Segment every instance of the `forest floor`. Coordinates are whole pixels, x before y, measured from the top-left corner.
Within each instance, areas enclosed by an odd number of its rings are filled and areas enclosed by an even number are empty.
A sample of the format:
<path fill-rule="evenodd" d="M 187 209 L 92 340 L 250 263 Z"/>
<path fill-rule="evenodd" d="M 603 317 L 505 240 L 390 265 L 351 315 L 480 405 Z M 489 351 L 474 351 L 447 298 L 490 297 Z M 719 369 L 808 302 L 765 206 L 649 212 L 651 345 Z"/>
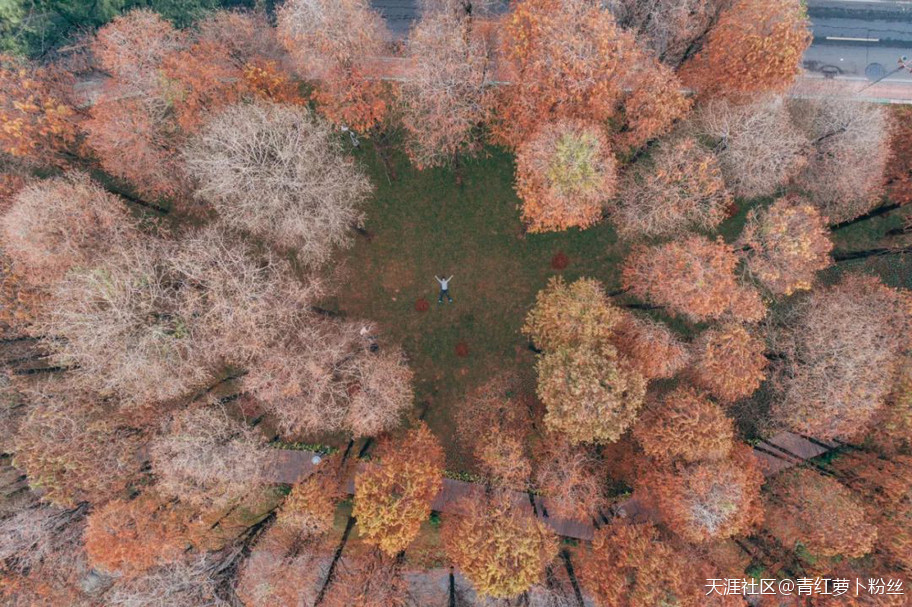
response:
<path fill-rule="evenodd" d="M 569 282 L 583 276 L 600 279 L 609 292 L 620 287 L 620 266 L 631 245 L 619 240 L 608 221 L 588 229 L 546 234 L 525 234 L 520 220 L 519 201 L 513 190 L 513 156 L 498 148 L 488 148 L 484 155 L 461 166 L 461 185 L 452 169 L 415 170 L 401 153 L 392 158 L 396 178 L 391 178 L 368 141 L 354 152 L 370 174 L 377 191 L 366 208 L 366 228 L 371 237 L 358 237 L 351 249 L 337 254 L 335 272 L 340 285 L 325 306 L 350 318 L 371 320 L 382 343 L 403 344 L 415 373 L 416 407 L 427 406 L 426 420 L 445 445 L 450 471 L 472 471 L 471 461 L 459 445 L 455 417 L 467 393 L 498 373 L 515 373 L 529 390 L 534 391 L 534 355 L 520 330 L 526 313 L 550 277 L 560 274 Z M 872 246 L 878 236 L 898 222 L 895 214 L 837 232 L 837 250 L 855 250 Z M 888 282 L 906 286 L 912 274 L 897 258 L 879 258 L 855 263 L 876 266 Z M 769 200 L 743 202 L 717 232 L 730 242 L 740 233 L 748 208 Z M 454 304 L 437 304 L 438 287 L 434 275 L 454 275 L 450 288 Z M 660 315 L 687 338 L 701 329 Z M 555 255 L 564 254 L 567 264 L 563 270 L 551 267 Z M 429 309 L 421 312 L 420 300 L 429 302 Z"/>

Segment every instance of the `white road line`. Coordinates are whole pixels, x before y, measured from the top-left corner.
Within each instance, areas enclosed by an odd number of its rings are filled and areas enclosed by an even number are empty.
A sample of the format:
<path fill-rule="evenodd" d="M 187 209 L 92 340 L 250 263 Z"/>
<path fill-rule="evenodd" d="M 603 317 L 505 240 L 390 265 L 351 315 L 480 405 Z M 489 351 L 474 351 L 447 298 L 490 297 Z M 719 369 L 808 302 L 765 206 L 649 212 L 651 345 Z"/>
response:
<path fill-rule="evenodd" d="M 877 43 L 881 39 L 877 38 L 847 37 L 833 36 L 826 36 L 825 40 L 842 41 L 867 42 Z"/>

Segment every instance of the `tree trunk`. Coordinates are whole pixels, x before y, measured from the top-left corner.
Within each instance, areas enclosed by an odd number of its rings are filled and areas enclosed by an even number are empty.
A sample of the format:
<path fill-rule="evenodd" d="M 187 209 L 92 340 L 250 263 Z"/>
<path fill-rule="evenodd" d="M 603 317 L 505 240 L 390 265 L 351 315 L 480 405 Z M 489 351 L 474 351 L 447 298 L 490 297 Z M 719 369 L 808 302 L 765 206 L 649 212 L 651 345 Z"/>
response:
<path fill-rule="evenodd" d="M 344 531 L 339 544 L 335 552 L 328 571 L 327 576 L 314 604 L 315 607 L 321 604 L 332 581 L 336 566 L 347 542 L 356 520 L 353 516 L 349 516 L 346 527 Z"/>
<path fill-rule="evenodd" d="M 584 607 L 584 601 L 576 575 L 571 561 L 569 552 L 565 549 L 560 551 L 560 555 L 563 560 L 566 569 L 579 606 L 580 607 Z"/>

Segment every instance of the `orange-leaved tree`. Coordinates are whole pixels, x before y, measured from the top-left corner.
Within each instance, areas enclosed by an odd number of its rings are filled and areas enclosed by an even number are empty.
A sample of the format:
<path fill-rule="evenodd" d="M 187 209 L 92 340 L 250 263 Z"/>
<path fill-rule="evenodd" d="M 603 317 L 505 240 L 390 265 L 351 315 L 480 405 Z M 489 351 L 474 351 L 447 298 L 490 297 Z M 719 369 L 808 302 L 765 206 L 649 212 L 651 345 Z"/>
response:
<path fill-rule="evenodd" d="M 765 479 L 750 449 L 745 446 L 735 446 L 728 457 L 714 461 L 702 461 L 684 465 L 670 465 L 645 469 L 637 480 L 636 489 L 644 491 L 650 500 L 657 508 L 668 527 L 685 540 L 696 543 L 703 543 L 726 538 L 751 531 L 763 519 L 763 510 L 760 501 L 760 489 Z"/>
<path fill-rule="evenodd" d="M 498 119 L 493 128 L 496 140 L 514 147 L 529 137 L 543 123 L 562 118 L 575 118 L 603 124 L 616 115 L 632 65 L 639 63 L 646 54 L 637 47 L 633 35 L 619 27 L 608 10 L 585 0 L 530 0 L 513 4 L 510 13 L 506 15 L 502 33 L 504 78 L 510 83 L 497 91 L 495 106 Z"/>
<path fill-rule="evenodd" d="M 692 345 L 692 366 L 690 374 L 692 381 L 698 386 L 707 390 L 721 401 L 727 403 L 750 396 L 757 390 L 766 376 L 766 368 L 769 362 L 765 355 L 765 342 L 746 327 L 736 323 L 729 323 L 708 329 L 699 335 Z"/>
<path fill-rule="evenodd" d="M 692 388 L 683 386 L 673 390 L 647 408 L 634 428 L 634 436 L 648 456 L 664 462 L 681 461 L 688 463 L 703 460 L 719 460 L 727 457 L 733 447 L 734 431 L 732 420 L 726 416 L 720 407 Z"/>
<path fill-rule="evenodd" d="M 188 547 L 188 527 L 194 511 L 172 500 L 164 499 L 152 491 L 147 491 L 132 500 L 115 499 L 89 514 L 85 535 L 85 546 L 90 562 L 95 566 L 112 573 L 135 576 L 155 567 L 181 559 Z"/>
<path fill-rule="evenodd" d="M 0 54 L 0 133 L 0 151 L 16 158 L 43 164 L 61 164 L 68 154 L 73 152 L 79 131 L 78 124 L 78 113 L 69 97 L 72 85 L 71 78 L 64 72 L 52 66 L 42 67 L 22 58 Z"/>
<path fill-rule="evenodd" d="M 757 291 L 742 284 L 737 280 L 735 271 L 739 261 L 732 247 L 721 240 L 714 241 L 695 235 L 684 239 L 650 247 L 642 246 L 635 248 L 625 262 L 622 271 L 622 283 L 633 295 L 667 308 L 670 313 L 683 316 L 694 322 L 730 317 L 745 321 L 759 321 L 765 314 L 765 308 Z"/>
<path fill-rule="evenodd" d="M 432 501 L 442 487 L 444 454 L 437 438 L 422 421 L 409 431 L 399 440 L 384 439 L 377 448 L 373 463 L 359 472 L 355 479 L 355 500 L 352 515 L 358 519 L 359 530 L 367 542 L 376 545 L 389 556 L 394 556 L 405 549 L 417 535 L 420 526 L 430 515 Z"/>
<path fill-rule="evenodd" d="M 537 487 L 546 497 L 547 501 L 546 505 L 549 515 L 569 519 L 585 520 L 598 519 L 607 502 L 604 487 L 606 475 L 603 465 L 591 448 L 587 446 L 572 445 L 564 438 L 558 435 L 553 435 L 545 438 L 536 455 L 534 479 Z"/>
<path fill-rule="evenodd" d="M 399 85 L 399 98 L 402 108 L 402 124 L 407 134 L 406 151 L 418 169 L 456 163 L 461 155 L 472 156 L 481 148 L 483 133 L 482 125 L 488 114 L 485 98 L 493 84 L 494 53 L 493 26 L 455 11 L 441 9 L 426 12 L 411 32 L 407 41 L 407 54 L 413 65 L 408 78 Z"/>
<path fill-rule="evenodd" d="M 516 191 L 522 202 L 522 216 L 530 232 L 560 231 L 573 227 L 586 228 L 600 220 L 608 203 L 614 195 L 617 178 L 615 160 L 607 140 L 598 125 L 577 120 L 564 119 L 553 123 L 546 123 L 518 147 L 516 155 Z"/>
<path fill-rule="evenodd" d="M 805 6 L 798 0 L 737 0 L 722 11 L 709 33 L 702 49 L 682 66 L 680 72 L 683 82 L 705 96 L 737 96 L 769 91 L 785 91 L 799 73 L 801 56 L 811 41 Z"/>
<path fill-rule="evenodd" d="M 558 553 L 557 537 L 536 517 L 529 512 L 508 503 L 503 499 L 472 499 L 460 500 L 453 514 L 448 514 L 443 523 L 441 534 L 447 556 L 473 584 L 480 594 L 496 598 L 507 598 L 519 595 L 543 578 L 546 568 Z"/>
<path fill-rule="evenodd" d="M 832 556 L 841 555 L 852 558 L 860 557 L 870 552 L 877 537 L 877 528 L 869 522 L 860 499 L 836 480 L 808 468 L 795 468 L 779 475 L 773 480 L 767 492 L 767 505 L 766 528 L 785 546 L 791 550 L 800 541 L 814 556 Z"/>
<path fill-rule="evenodd" d="M 581 552 L 579 563 L 579 577 L 583 588 L 591 594 L 599 606 L 624 607 L 637 607 L 651 605 L 668 605 L 694 606 L 699 605 L 704 597 L 700 587 L 692 582 L 686 556 L 666 541 L 660 538 L 658 529 L 651 523 L 641 524 L 611 524 L 597 531 L 589 548 Z"/>
<path fill-rule="evenodd" d="M 746 224 L 736 244 L 741 246 L 747 270 L 772 293 L 788 295 L 797 290 L 811 289 L 817 272 L 830 266 L 833 262 L 830 256 L 833 246 L 827 226 L 828 220 L 812 205 L 797 197 L 782 197 L 763 210 L 751 209 L 748 214 Z"/>
<path fill-rule="evenodd" d="M 383 56 L 385 33 L 385 26 L 379 14 L 372 10 L 367 0 L 288 0 L 277 12 L 277 23 L 279 39 L 288 51 L 298 71 L 306 78 L 316 80 L 315 99 L 321 112 L 333 122 L 366 133 L 381 123 L 387 112 L 389 104 L 387 87 L 382 81 L 370 78 L 374 71 L 376 61 Z"/>
<path fill-rule="evenodd" d="M 612 341 L 621 353 L 629 359 L 634 368 L 642 374 L 647 380 L 672 377 L 687 364 L 690 354 L 688 348 L 672 331 L 668 326 L 658 321 L 626 312 L 615 326 Z"/>

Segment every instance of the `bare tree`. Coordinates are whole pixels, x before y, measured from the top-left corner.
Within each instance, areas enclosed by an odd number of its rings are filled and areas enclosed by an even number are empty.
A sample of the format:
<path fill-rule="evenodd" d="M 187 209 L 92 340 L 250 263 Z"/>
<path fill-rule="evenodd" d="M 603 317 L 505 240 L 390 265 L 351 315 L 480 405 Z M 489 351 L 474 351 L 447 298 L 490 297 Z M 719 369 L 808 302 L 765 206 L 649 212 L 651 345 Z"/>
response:
<path fill-rule="evenodd" d="M 654 51 L 662 61 L 672 66 L 677 66 L 698 47 L 701 40 L 707 33 L 720 9 L 725 4 L 724 0 L 609 0 L 608 4 L 621 25 L 635 32 L 639 41 Z"/>
<path fill-rule="evenodd" d="M 725 185 L 719 163 L 708 150 L 701 147 L 694 139 L 684 138 L 662 144 L 649 163 L 642 163 L 634 169 L 622 185 L 615 207 L 612 212 L 612 218 L 620 233 L 627 238 L 639 236 L 664 236 L 679 235 L 691 229 L 712 230 L 724 219 L 730 210 L 732 198 Z"/>
<path fill-rule="evenodd" d="M 372 190 L 368 178 L 351 160 L 343 155 L 340 143 L 331 135 L 331 127 L 324 121 L 314 118 L 306 108 L 263 103 L 230 106 L 211 119 L 185 151 L 184 155 L 189 171 L 199 183 L 195 195 L 212 204 L 225 224 L 254 234 L 284 248 L 296 249 L 302 262 L 318 264 L 326 261 L 334 247 L 350 243 L 350 228 L 361 223 L 362 215 L 359 208 Z"/>
<path fill-rule="evenodd" d="M 188 235 L 182 242 L 142 241 L 114 252 L 96 268 L 75 270 L 55 286 L 49 315 L 43 325 L 44 335 L 63 336 L 66 340 L 52 339 L 46 342 L 62 365 L 78 365 L 77 374 L 88 387 L 104 392 L 116 392 L 127 404 L 177 397 L 210 381 L 225 363 L 243 364 L 289 326 L 290 321 L 319 291 L 319 282 L 294 282 L 289 263 L 271 256 L 256 256 L 250 247 L 213 229 Z"/>
<path fill-rule="evenodd" d="M 262 476 L 267 455 L 264 438 L 253 429 L 228 417 L 225 411 L 216 406 L 179 411 L 164 427 L 162 435 L 153 440 L 150 450 L 153 472 L 157 480 L 157 487 L 162 493 L 202 507 L 220 507 L 247 495 L 262 485 L 264 481 Z"/>
<path fill-rule="evenodd" d="M 369 341 L 360 334 L 361 323 L 329 321 L 311 318 L 300 323 L 284 340 L 268 350 L 260 363 L 245 379 L 245 383 L 277 418 L 282 432 L 291 435 L 303 432 L 329 432 L 345 430 L 357 436 L 374 435 L 397 426 L 401 415 L 412 403 L 411 373 L 400 348 L 386 347 L 372 352 Z"/>
<path fill-rule="evenodd" d="M 0 569 L 24 572 L 38 568 L 44 561 L 62 553 L 79 553 L 85 514 L 85 508 L 65 509 L 50 505 L 37 503 L 29 505 L 0 521 Z"/>
<path fill-rule="evenodd" d="M 771 97 L 740 104 L 721 99 L 715 99 L 703 104 L 691 122 L 691 127 L 696 134 L 712 141 L 727 185 L 737 197 L 748 198 L 770 195 L 800 172 L 806 164 L 810 143 L 806 135 L 793 124 L 782 97 Z"/>
<path fill-rule="evenodd" d="M 205 555 L 197 555 L 185 562 L 175 562 L 149 572 L 142 576 L 131 579 L 123 579 L 105 594 L 105 604 L 111 607 L 158 607 L 164 605 L 180 605 L 184 607 L 229 607 L 233 603 L 221 597 L 218 591 L 220 580 L 217 564 L 212 557 Z"/>
<path fill-rule="evenodd" d="M 893 385 L 901 352 L 909 347 L 909 295 L 886 286 L 873 276 L 847 275 L 839 284 L 813 293 L 792 310 L 784 320 L 784 329 L 773 334 L 773 348 L 784 356 L 777 364 L 776 384 L 782 396 L 774 402 L 771 416 L 795 431 L 821 438 L 839 438 L 846 440 L 862 435 L 875 414 L 881 409 Z"/>
<path fill-rule="evenodd" d="M 52 282 L 62 277 L 70 268 L 91 266 L 114 247 L 122 245 L 135 236 L 134 224 L 122 202 L 91 181 L 88 175 L 73 172 L 63 177 L 34 183 L 17 192 L 11 208 L 0 218 L 0 225 L 5 251 L 21 267 L 23 276 L 38 284 Z"/>
<path fill-rule="evenodd" d="M 425 13 L 408 38 L 407 51 L 414 65 L 408 79 L 400 84 L 400 97 L 403 108 L 402 122 L 408 134 L 406 150 L 415 165 L 420 168 L 444 165 L 457 160 L 460 154 L 473 155 L 480 148 L 482 141 L 482 124 L 487 114 L 484 97 L 491 85 L 491 72 L 493 68 L 493 46 L 490 28 L 453 9 L 441 8 Z"/>
<path fill-rule="evenodd" d="M 788 105 L 794 121 L 810 140 L 813 147 L 808 164 L 796 179 L 796 185 L 807 193 L 813 203 L 834 223 L 847 221 L 865 213 L 877 204 L 883 192 L 883 178 L 889 151 L 888 126 L 883 107 L 875 104 L 860 103 L 854 100 L 834 97 L 825 97 L 811 100 L 792 100 Z"/>

